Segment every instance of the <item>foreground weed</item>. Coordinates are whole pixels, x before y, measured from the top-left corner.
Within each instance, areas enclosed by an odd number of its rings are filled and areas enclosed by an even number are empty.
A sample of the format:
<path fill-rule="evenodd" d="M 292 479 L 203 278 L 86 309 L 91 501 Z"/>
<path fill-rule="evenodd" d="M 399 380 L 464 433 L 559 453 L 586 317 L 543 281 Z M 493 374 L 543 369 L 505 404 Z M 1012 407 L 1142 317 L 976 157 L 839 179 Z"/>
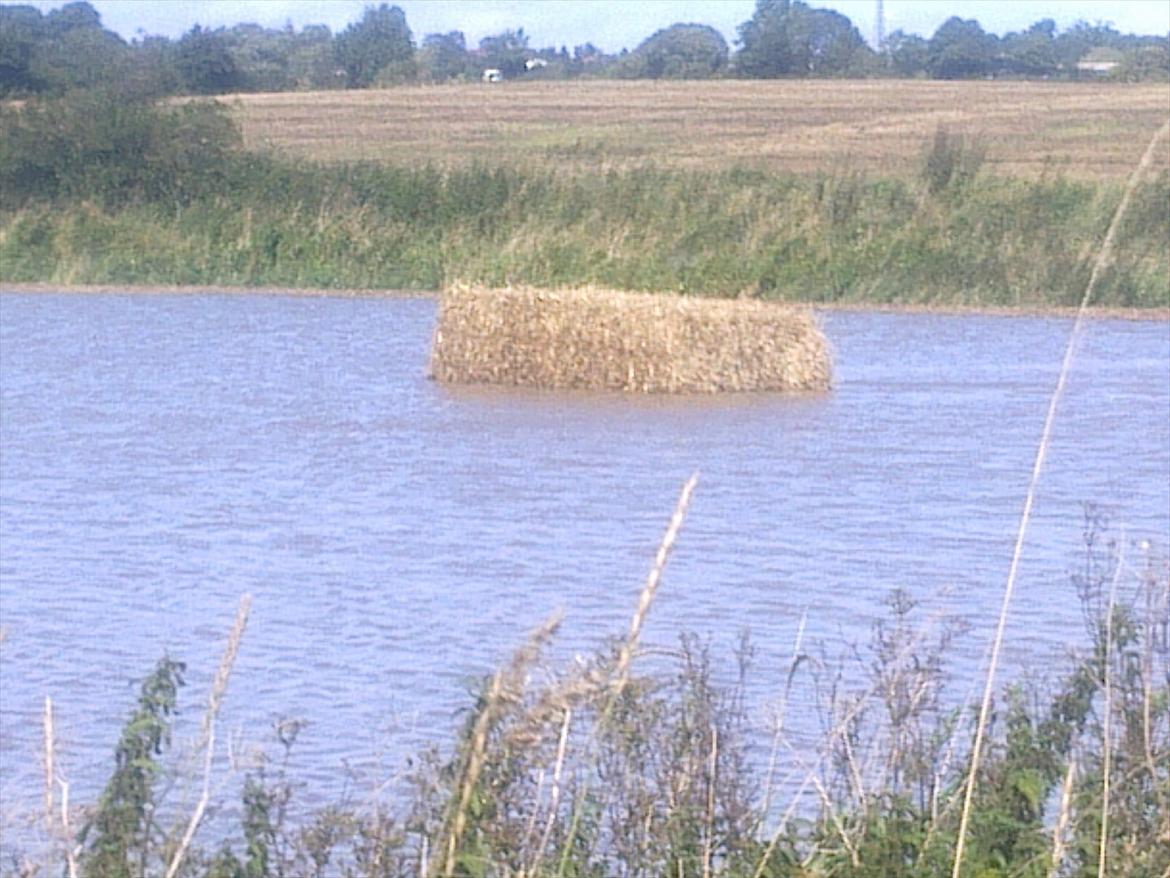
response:
<path fill-rule="evenodd" d="M 155 782 L 162 771 L 158 758 L 170 744 L 172 719 L 177 707 L 178 691 L 184 682 L 185 664 L 165 657 L 142 684 L 138 707 L 125 726 L 115 752 L 115 770 L 108 781 L 91 820 L 81 831 L 80 840 L 86 844 L 83 873 L 88 878 L 137 878 L 154 868 L 160 834 L 155 817 Z"/>
<path fill-rule="evenodd" d="M 179 872 L 185 878 L 371 878 L 546 876 L 660 878 L 933 878 L 950 870 L 972 754 L 972 709 L 955 696 L 948 664 L 965 629 L 945 617 L 925 617 L 906 595 L 895 591 L 869 642 L 832 659 L 826 650 L 796 650 L 789 684 L 810 689 L 824 723 L 821 739 L 810 751 L 780 735 L 782 773 L 793 779 L 772 796 L 745 698 L 756 668 L 746 639 L 729 669 L 714 660 L 707 645 L 691 635 L 651 652 L 630 636 L 609 641 L 590 658 L 557 669 L 540 658 L 556 620 L 537 631 L 510 662 L 477 686 L 472 708 L 449 749 L 437 745 L 415 759 L 406 793 L 390 802 L 341 800 L 321 808 L 296 807 L 305 790 L 290 776 L 289 761 L 302 725 L 279 723 L 274 750 L 244 777 L 235 818 L 204 846 L 193 844 Z M 991 878 L 1099 875 L 1103 850 L 1110 874 L 1162 878 L 1170 864 L 1170 560 L 1144 543 L 1132 561 L 1095 513 L 1086 518 L 1085 551 L 1071 582 L 1085 610 L 1086 640 L 1059 677 L 1015 683 L 998 692 L 988 727 L 967 834 L 963 874 Z M 183 665 L 165 658 L 147 679 L 119 742 L 110 780 L 79 836 L 78 874 L 87 878 L 152 878 L 163 875 L 176 842 L 159 828 L 157 786 L 182 684 Z M 16 861 L 6 875 L 38 875 L 30 860 Z M 640 632 L 641 606 L 631 629 Z"/>

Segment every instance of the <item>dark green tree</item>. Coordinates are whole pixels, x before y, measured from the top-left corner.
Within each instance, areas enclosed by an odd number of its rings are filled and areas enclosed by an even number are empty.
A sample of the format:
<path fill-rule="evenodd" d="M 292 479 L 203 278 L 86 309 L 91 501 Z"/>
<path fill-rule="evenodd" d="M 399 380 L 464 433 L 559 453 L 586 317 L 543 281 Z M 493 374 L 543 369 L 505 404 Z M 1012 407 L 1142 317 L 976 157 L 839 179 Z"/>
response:
<path fill-rule="evenodd" d="M 671 79 L 702 79 L 719 75 L 726 70 L 729 52 L 727 42 L 715 28 L 700 24 L 677 23 L 650 36 L 622 61 L 617 72 L 619 76 L 632 78 Z"/>
<path fill-rule="evenodd" d="M 590 42 L 574 46 L 571 59 L 568 64 L 568 71 L 575 76 L 597 76 L 604 75 L 609 68 L 614 59 Z"/>
<path fill-rule="evenodd" d="M 80 0 L 80 2 L 70 2 L 57 9 L 50 11 L 46 17 L 46 26 L 50 33 L 57 35 L 76 29 L 101 29 L 101 22 L 100 15 L 90 3 Z"/>
<path fill-rule="evenodd" d="M 360 20 L 350 25 L 335 38 L 335 55 L 340 69 L 344 70 L 347 86 L 351 88 L 365 88 L 373 84 L 380 75 L 384 78 L 409 78 L 413 75 L 414 47 L 405 14 L 401 8 L 383 3 L 377 7 L 367 6 Z"/>
<path fill-rule="evenodd" d="M 90 201 L 111 209 L 137 202 L 184 204 L 221 187 L 240 143 L 239 132 L 223 105 L 203 101 L 163 104 L 124 89 L 96 88 L 76 90 L 59 97 L 45 97 L 18 108 L 0 106 L 0 200 L 11 209 L 31 200 L 69 199 L 76 202 Z"/>
<path fill-rule="evenodd" d="M 129 69 L 130 59 L 129 47 L 115 34 L 99 26 L 72 26 L 53 33 L 37 54 L 34 65 L 37 77 L 46 84 L 48 92 L 61 93 L 76 88 L 88 88 L 121 80 Z"/>
<path fill-rule="evenodd" d="M 573 52 L 573 60 L 575 63 L 586 64 L 605 57 L 605 53 L 589 41 L 575 46 Z"/>
<path fill-rule="evenodd" d="M 1001 41 L 1000 47 L 1002 69 L 1009 74 L 1031 78 L 1050 77 L 1058 72 L 1058 61 L 1056 47 L 1056 23 L 1051 19 L 1044 19 L 1034 23 L 1025 31 L 1006 34 Z"/>
<path fill-rule="evenodd" d="M 293 88 L 318 90 L 338 88 L 346 85 L 346 73 L 337 62 L 333 43 L 334 37 L 327 25 L 307 25 L 297 35 L 289 51 L 288 64 L 288 73 Z"/>
<path fill-rule="evenodd" d="M 1060 33 L 1055 39 L 1055 46 L 1058 62 L 1065 70 L 1075 73 L 1076 65 L 1092 48 L 1108 48 L 1124 50 L 1124 37 L 1110 25 L 1101 23 L 1091 24 L 1079 20 L 1071 27 Z"/>
<path fill-rule="evenodd" d="M 39 9 L 31 6 L 21 5 L 17 6 L 0 6 L 0 96 L 29 94 L 41 91 L 44 85 L 33 72 L 34 55 L 46 38 L 44 18 Z"/>
<path fill-rule="evenodd" d="M 931 75 L 938 79 L 955 79 L 982 78 L 993 73 L 996 65 L 997 39 L 994 34 L 986 33 L 977 21 L 951 17 L 939 27 L 929 42 L 929 53 L 928 68 Z"/>
<path fill-rule="evenodd" d="M 268 92 L 289 90 L 295 86 L 289 68 L 289 61 L 296 39 L 296 32 L 290 27 L 279 29 L 269 29 L 253 23 L 241 23 L 228 28 L 224 33 L 226 44 L 238 71 L 241 91 Z"/>
<path fill-rule="evenodd" d="M 737 70 L 744 76 L 756 78 L 771 78 L 787 75 L 794 65 L 789 56 L 786 29 L 787 19 L 792 5 L 791 0 L 758 0 L 752 18 L 740 25 L 738 29 L 740 48 L 735 60 Z"/>
<path fill-rule="evenodd" d="M 1117 78 L 1127 81 L 1148 81 L 1165 82 L 1170 81 L 1170 38 L 1158 38 L 1153 42 L 1138 46 L 1127 53 L 1117 73 Z"/>
<path fill-rule="evenodd" d="M 483 67 L 499 69 L 505 78 L 517 77 L 525 72 L 525 65 L 530 53 L 528 36 L 522 27 L 515 30 L 506 30 L 498 34 L 485 37 L 479 41 L 479 50 Z"/>
<path fill-rule="evenodd" d="M 129 95 L 156 98 L 165 95 L 182 93 L 184 86 L 177 65 L 178 44 L 165 37 L 157 36 L 148 36 L 134 42 L 131 48 L 127 73 L 119 85 Z"/>
<path fill-rule="evenodd" d="M 453 31 L 445 34 L 433 33 L 425 36 L 419 54 L 419 63 L 420 77 L 430 81 L 439 82 L 464 78 L 470 75 L 472 66 L 471 59 L 467 51 L 464 34 L 460 31 Z"/>
<path fill-rule="evenodd" d="M 901 30 L 897 30 L 887 36 L 884 43 L 884 57 L 891 72 L 900 77 L 911 78 L 927 75 L 929 60 L 928 40 L 915 34 L 908 34 Z"/>
<path fill-rule="evenodd" d="M 753 18 L 739 27 L 740 50 L 736 57 L 736 67 L 741 75 L 754 78 L 838 76 L 844 75 L 863 62 L 861 57 L 871 53 L 860 33 L 848 18 L 831 10 L 812 8 L 799 0 L 758 0 Z"/>
<path fill-rule="evenodd" d="M 243 81 L 235 60 L 230 51 L 227 39 L 222 30 L 206 30 L 197 24 L 181 38 L 176 48 L 175 63 L 184 92 L 195 94 L 220 94 L 238 90 L 242 87 Z"/>
<path fill-rule="evenodd" d="M 88 2 L 73 2 L 43 16 L 37 9 L 26 6 L 0 7 L 0 95 L 48 92 L 58 94 L 76 88 L 87 88 L 123 80 L 130 61 L 129 48 L 115 33 L 102 28 L 99 14 Z"/>

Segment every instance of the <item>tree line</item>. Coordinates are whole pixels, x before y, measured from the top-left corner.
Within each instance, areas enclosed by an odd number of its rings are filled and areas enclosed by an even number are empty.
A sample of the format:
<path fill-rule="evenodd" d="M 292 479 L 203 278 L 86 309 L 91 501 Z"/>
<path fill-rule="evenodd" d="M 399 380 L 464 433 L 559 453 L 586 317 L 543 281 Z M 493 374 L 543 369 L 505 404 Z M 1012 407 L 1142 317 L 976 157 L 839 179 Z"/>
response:
<path fill-rule="evenodd" d="M 1062 32 L 1050 18 L 1038 21 L 1025 30 L 998 35 L 984 30 L 977 20 L 951 17 L 929 38 L 895 30 L 875 51 L 848 17 L 795 0 L 758 0 L 752 17 L 740 25 L 734 51 L 717 29 L 704 24 L 678 23 L 654 33 L 633 49 L 608 54 L 589 42 L 572 47 L 535 47 L 522 27 L 487 36 L 471 47 L 462 32 L 430 33 L 417 42 L 400 7 L 383 4 L 366 7 L 361 18 L 336 34 L 323 24 L 273 29 L 247 23 L 212 30 L 197 25 L 177 39 L 145 35 L 128 42 L 103 26 L 98 12 L 84 0 L 45 13 L 29 5 L 0 5 L 0 97 L 52 94 L 114 83 L 150 95 L 368 88 L 412 82 L 433 83 L 478 80 L 485 69 L 498 70 L 504 79 L 565 79 L 586 77 L 644 79 L 879 77 L 954 79 L 1005 78 L 1069 79 L 1087 76 L 1131 80 L 1170 80 L 1170 37 L 1122 34 L 1109 25 L 1079 22 Z M 1101 62 L 1094 71 L 1077 66 L 1087 58 Z"/>

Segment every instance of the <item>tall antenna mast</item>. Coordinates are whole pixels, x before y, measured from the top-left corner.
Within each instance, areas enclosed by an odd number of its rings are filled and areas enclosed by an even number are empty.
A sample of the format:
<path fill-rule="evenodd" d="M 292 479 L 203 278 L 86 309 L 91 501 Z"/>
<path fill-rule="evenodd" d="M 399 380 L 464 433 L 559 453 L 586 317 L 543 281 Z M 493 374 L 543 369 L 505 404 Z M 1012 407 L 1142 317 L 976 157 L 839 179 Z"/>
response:
<path fill-rule="evenodd" d="M 879 53 L 883 51 L 885 40 L 885 26 L 883 0 L 876 0 L 875 42 L 875 48 Z"/>

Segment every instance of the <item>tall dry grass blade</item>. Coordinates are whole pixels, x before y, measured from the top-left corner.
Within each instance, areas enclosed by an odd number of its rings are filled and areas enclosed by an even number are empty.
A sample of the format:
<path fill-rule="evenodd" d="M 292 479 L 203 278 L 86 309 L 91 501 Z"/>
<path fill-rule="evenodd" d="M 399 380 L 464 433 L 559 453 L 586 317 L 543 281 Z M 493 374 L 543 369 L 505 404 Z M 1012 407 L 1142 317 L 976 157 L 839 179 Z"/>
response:
<path fill-rule="evenodd" d="M 643 625 L 658 588 L 670 554 L 685 518 L 699 475 L 696 470 L 685 484 L 678 499 L 675 509 L 656 555 L 654 563 L 639 598 L 638 604 L 632 617 L 629 631 L 619 654 L 615 675 L 614 693 L 620 693 L 628 679 L 629 665 Z"/>
<path fill-rule="evenodd" d="M 502 669 L 494 674 L 485 697 L 485 702 L 473 728 L 467 765 L 460 788 L 459 799 L 447 841 L 442 870 L 438 875 L 447 876 L 453 875 L 458 846 L 466 827 L 466 817 L 472 794 L 484 764 L 488 736 L 494 711 L 502 696 L 504 684 L 504 673 Z"/>
<path fill-rule="evenodd" d="M 1141 178 L 1151 166 L 1158 153 L 1158 144 L 1170 134 L 1170 121 L 1167 121 L 1152 137 L 1141 159 L 1128 181 L 1121 200 L 1111 222 L 1093 267 L 1080 308 L 1082 311 L 1086 307 L 1102 271 L 1112 262 L 1114 242 L 1121 221 L 1128 208 L 1134 192 Z"/>
<path fill-rule="evenodd" d="M 1085 312 L 1103 270 L 1112 259 L 1115 236 L 1138 184 L 1154 159 L 1160 142 L 1170 134 L 1169 120 L 1153 136 L 1127 184 L 1096 258 L 1070 334 L 1056 386 L 1050 400 L 1026 495 L 993 643 L 964 795 L 964 801 L 956 843 L 952 878 L 960 878 L 971 809 L 983 750 L 983 741 L 989 719 L 998 661 L 1017 577 L 1025 538 L 1029 525 L 1037 487 L 1048 449 L 1057 409 L 1063 393 L 1083 324 Z"/>
<path fill-rule="evenodd" d="M 536 788 L 532 796 L 532 804 L 531 811 L 519 850 L 524 851 L 529 850 L 530 843 L 535 833 L 536 824 L 539 817 L 541 804 L 543 797 L 546 769 L 542 766 L 537 769 L 537 779 Z M 520 875 L 525 874 L 525 870 L 521 866 Z"/>
<path fill-rule="evenodd" d="M 561 731 L 559 736 L 550 795 L 549 812 L 541 838 L 530 868 L 530 873 L 535 874 L 541 863 L 554 827 L 556 817 L 560 802 L 562 773 L 566 755 L 568 737 L 571 724 L 572 712 L 571 708 L 565 708 Z"/>
<path fill-rule="evenodd" d="M 792 755 L 795 762 L 806 771 L 806 776 L 813 786 L 820 798 L 823 811 L 836 830 L 850 857 L 852 863 L 855 868 L 860 867 L 860 855 L 847 830 L 841 818 L 840 809 L 834 806 L 832 797 L 821 778 L 817 767 L 809 766 L 802 758 L 794 746 L 785 738 L 783 743 Z"/>
<path fill-rule="evenodd" d="M 69 794 L 70 788 L 68 782 L 63 778 L 57 778 L 61 791 L 61 832 L 65 846 L 65 850 L 68 878 L 78 878 L 78 857 L 82 849 L 81 845 L 75 843 L 69 813 Z"/>
<path fill-rule="evenodd" d="M 671 551 L 683 524 L 699 477 L 699 472 L 695 471 L 684 485 L 671 518 L 656 555 L 654 563 L 639 597 L 638 604 L 632 617 L 629 631 L 622 645 L 614 672 L 608 697 L 594 727 L 599 728 L 606 723 L 627 682 L 630 663 L 648 612 L 658 588 Z M 557 876 L 564 876 L 579 828 L 585 800 L 589 793 L 589 785 L 587 777 L 579 788 L 557 872 Z"/>
<path fill-rule="evenodd" d="M 1146 635 L 1143 639 L 1141 666 L 1142 688 L 1142 748 L 1146 770 L 1154 787 L 1159 812 L 1165 815 L 1164 823 L 1166 840 L 1170 844 L 1170 790 L 1169 785 L 1158 783 L 1158 768 L 1154 747 L 1155 713 L 1155 681 L 1154 658 L 1157 638 Z M 1145 627 L 1147 632 L 1158 630 L 1161 620 L 1170 619 L 1170 558 L 1162 574 L 1164 586 L 1159 588 L 1149 541 L 1142 541 L 1141 547 L 1145 555 L 1144 569 L 1138 573 L 1145 599 Z"/>
<path fill-rule="evenodd" d="M 703 861 L 703 878 L 711 878 L 711 866 L 713 846 L 717 773 L 718 731 L 716 726 L 711 726 L 711 747 L 709 765 L 708 785 L 704 832 Z"/>
<path fill-rule="evenodd" d="M 1110 806 L 1112 758 L 1112 689 L 1113 621 L 1116 597 L 1116 590 L 1123 564 L 1123 558 L 1119 556 L 1111 582 L 1107 606 L 1104 658 L 1102 753 L 1102 813 L 1098 863 L 1098 878 L 1105 878 L 1107 858 Z M 1124 550 L 1124 539 L 1119 543 Z"/>
<path fill-rule="evenodd" d="M 558 611 L 530 634 L 524 646 L 517 650 L 508 666 L 497 671 L 493 676 L 484 699 L 484 705 L 477 717 L 471 733 L 468 756 L 459 790 L 459 798 L 447 837 L 440 875 L 445 876 L 453 875 L 460 841 L 466 829 L 467 816 L 471 798 L 485 763 L 488 739 L 499 708 L 506 698 L 518 699 L 521 693 L 515 690 L 522 688 L 522 679 L 528 667 L 536 658 L 541 648 L 553 635 L 561 623 L 562 617 Z"/>
<path fill-rule="evenodd" d="M 801 799 L 806 791 L 813 781 L 813 771 L 806 771 L 802 782 L 792 797 L 788 807 L 777 823 L 777 827 L 761 855 L 760 859 L 753 874 L 753 878 L 762 878 L 771 856 L 775 849 L 784 830 L 795 813 Z"/>
<path fill-rule="evenodd" d="M 764 850 L 752 878 L 761 877 L 785 827 L 795 813 L 800 799 L 806 790 L 817 781 L 816 770 L 808 768 L 797 754 L 795 749 L 783 734 L 781 729 L 777 729 L 773 747 L 778 747 L 781 743 L 797 757 L 796 761 L 804 771 L 804 779 L 779 821 L 776 829 Z M 826 734 L 819 754 L 822 759 L 838 738 L 844 739 L 851 723 L 859 716 L 868 702 L 878 694 L 879 684 L 875 682 L 854 699 L 852 703 L 836 721 Z M 940 614 L 935 613 L 910 637 L 893 658 L 894 664 L 900 664 L 909 658 L 913 652 L 938 622 Z M 789 672 L 789 684 L 796 669 L 795 662 Z M 927 832 L 933 832 L 933 825 Z"/>
<path fill-rule="evenodd" d="M 81 847 L 76 844 L 73 830 L 70 824 L 69 807 L 69 786 L 63 777 L 59 777 L 55 763 L 55 737 L 52 699 L 46 695 L 43 713 L 44 767 L 45 792 L 44 797 L 46 831 L 52 836 L 56 836 L 61 844 L 65 859 L 68 878 L 77 878 L 78 870 L 77 857 Z M 61 789 L 60 814 L 54 812 L 55 799 L 53 790 L 58 785 Z"/>
<path fill-rule="evenodd" d="M 1075 753 L 1070 753 L 1069 762 L 1061 790 L 1060 809 L 1053 831 L 1053 845 L 1052 862 L 1048 878 L 1058 878 L 1066 855 L 1066 839 L 1068 827 L 1071 821 L 1072 813 L 1072 802 L 1074 785 L 1077 768 Z"/>
<path fill-rule="evenodd" d="M 869 804 L 861 769 L 858 764 L 854 754 L 854 749 L 850 735 L 841 735 L 840 738 L 846 758 L 846 763 L 849 770 L 850 782 L 855 791 L 859 805 L 863 811 L 867 809 Z"/>
<path fill-rule="evenodd" d="M 761 818 L 765 820 L 771 808 L 776 764 L 792 683 L 800 662 L 801 649 L 808 613 L 806 608 L 802 614 L 794 644 L 793 652 L 779 709 L 777 715 L 767 770 Z"/>
<path fill-rule="evenodd" d="M 52 699 L 47 695 L 44 700 L 43 721 L 43 763 L 45 787 L 44 792 L 45 823 L 47 828 L 52 828 L 55 822 L 54 811 L 54 791 L 55 781 L 54 758 L 54 731 Z"/>
<path fill-rule="evenodd" d="M 203 719 L 200 744 L 204 751 L 204 760 L 201 796 L 190 818 L 183 836 L 166 870 L 165 878 L 174 878 L 178 871 L 203 817 L 210 800 L 210 787 L 215 739 L 215 724 L 245 630 L 253 599 L 249 593 L 241 597 L 233 626 L 230 632 L 221 662 L 212 683 L 207 706 Z"/>
<path fill-rule="evenodd" d="M 828 791 L 815 771 L 811 774 L 813 784 L 822 800 L 822 805 L 834 826 L 850 857 L 851 862 L 854 868 L 859 868 L 861 864 L 859 852 L 853 843 L 839 813 L 839 809 L 834 807 Z"/>

